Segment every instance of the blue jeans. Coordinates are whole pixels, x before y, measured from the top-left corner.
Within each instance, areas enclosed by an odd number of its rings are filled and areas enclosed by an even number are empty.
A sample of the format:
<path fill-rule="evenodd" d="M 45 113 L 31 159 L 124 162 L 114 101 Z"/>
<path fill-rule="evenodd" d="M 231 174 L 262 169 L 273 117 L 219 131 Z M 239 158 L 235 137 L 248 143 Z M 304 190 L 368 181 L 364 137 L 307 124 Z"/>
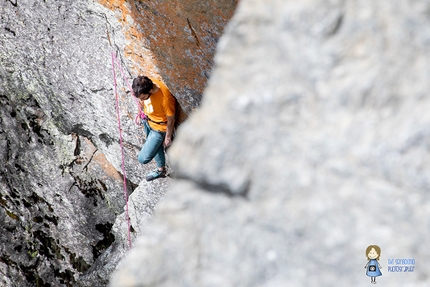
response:
<path fill-rule="evenodd" d="M 163 144 L 165 137 L 165 133 L 163 132 L 156 131 L 150 128 L 147 122 L 145 120 L 144 124 L 144 128 L 146 136 L 146 140 L 138 156 L 138 161 L 143 164 L 147 164 L 154 158 L 158 167 L 165 167 L 165 159 L 164 148 Z"/>

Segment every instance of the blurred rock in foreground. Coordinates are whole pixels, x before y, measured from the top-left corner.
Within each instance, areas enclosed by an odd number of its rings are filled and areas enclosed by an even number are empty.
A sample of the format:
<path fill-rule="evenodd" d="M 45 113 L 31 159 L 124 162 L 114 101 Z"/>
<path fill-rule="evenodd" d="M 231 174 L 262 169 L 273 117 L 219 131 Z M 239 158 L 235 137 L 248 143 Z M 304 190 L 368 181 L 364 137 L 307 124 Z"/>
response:
<path fill-rule="evenodd" d="M 430 263 L 430 200 L 430 112 L 430 81 L 425 80 L 430 73 L 430 2 L 400 0 L 326 1 L 242 0 L 218 47 L 214 71 L 204 95 L 202 106 L 182 127 L 170 154 L 174 160 L 177 178 L 132 252 L 112 279 L 111 287 L 153 286 L 368 286 L 370 279 L 365 273 L 367 245 L 376 244 L 382 248 L 381 262 L 383 275 L 376 281 L 384 286 L 428 286 Z M 389 259 L 410 258 L 417 262 L 413 272 L 388 272 Z"/>

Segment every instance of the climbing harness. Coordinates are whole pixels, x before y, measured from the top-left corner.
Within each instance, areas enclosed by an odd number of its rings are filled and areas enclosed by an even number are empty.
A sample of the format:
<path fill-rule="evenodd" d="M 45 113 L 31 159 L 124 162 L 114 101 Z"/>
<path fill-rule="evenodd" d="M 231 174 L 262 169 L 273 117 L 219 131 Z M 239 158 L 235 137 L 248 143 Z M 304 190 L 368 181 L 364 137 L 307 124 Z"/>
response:
<path fill-rule="evenodd" d="M 146 116 L 147 120 L 148 120 L 154 123 L 158 124 L 163 125 L 167 124 L 167 121 L 163 122 L 158 122 L 151 119 L 150 117 Z"/>

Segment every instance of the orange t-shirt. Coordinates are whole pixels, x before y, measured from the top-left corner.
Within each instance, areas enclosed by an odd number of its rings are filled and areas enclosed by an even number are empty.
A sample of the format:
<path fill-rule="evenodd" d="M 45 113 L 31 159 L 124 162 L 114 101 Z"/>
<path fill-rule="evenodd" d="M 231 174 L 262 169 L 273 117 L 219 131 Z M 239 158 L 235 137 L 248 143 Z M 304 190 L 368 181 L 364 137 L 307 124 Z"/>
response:
<path fill-rule="evenodd" d="M 163 132 L 166 132 L 167 127 L 166 123 L 162 124 L 158 124 L 153 122 L 167 122 L 167 116 L 175 116 L 175 100 L 174 98 L 165 84 L 155 79 L 151 79 L 155 85 L 156 85 L 160 88 L 156 93 L 151 95 L 149 99 L 145 100 L 143 106 L 144 112 L 148 118 L 152 119 L 147 121 L 149 125 L 152 129 Z"/>

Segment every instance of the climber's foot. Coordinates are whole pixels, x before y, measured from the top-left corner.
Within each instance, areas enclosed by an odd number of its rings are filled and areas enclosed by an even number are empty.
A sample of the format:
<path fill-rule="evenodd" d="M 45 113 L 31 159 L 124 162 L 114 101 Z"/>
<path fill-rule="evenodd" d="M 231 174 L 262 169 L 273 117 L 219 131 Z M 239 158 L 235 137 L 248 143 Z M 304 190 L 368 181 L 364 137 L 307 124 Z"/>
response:
<path fill-rule="evenodd" d="M 165 177 L 166 171 L 164 167 L 162 170 L 158 169 L 153 170 L 153 171 L 146 175 L 146 179 L 147 181 L 151 181 L 158 178 L 163 177 Z"/>

